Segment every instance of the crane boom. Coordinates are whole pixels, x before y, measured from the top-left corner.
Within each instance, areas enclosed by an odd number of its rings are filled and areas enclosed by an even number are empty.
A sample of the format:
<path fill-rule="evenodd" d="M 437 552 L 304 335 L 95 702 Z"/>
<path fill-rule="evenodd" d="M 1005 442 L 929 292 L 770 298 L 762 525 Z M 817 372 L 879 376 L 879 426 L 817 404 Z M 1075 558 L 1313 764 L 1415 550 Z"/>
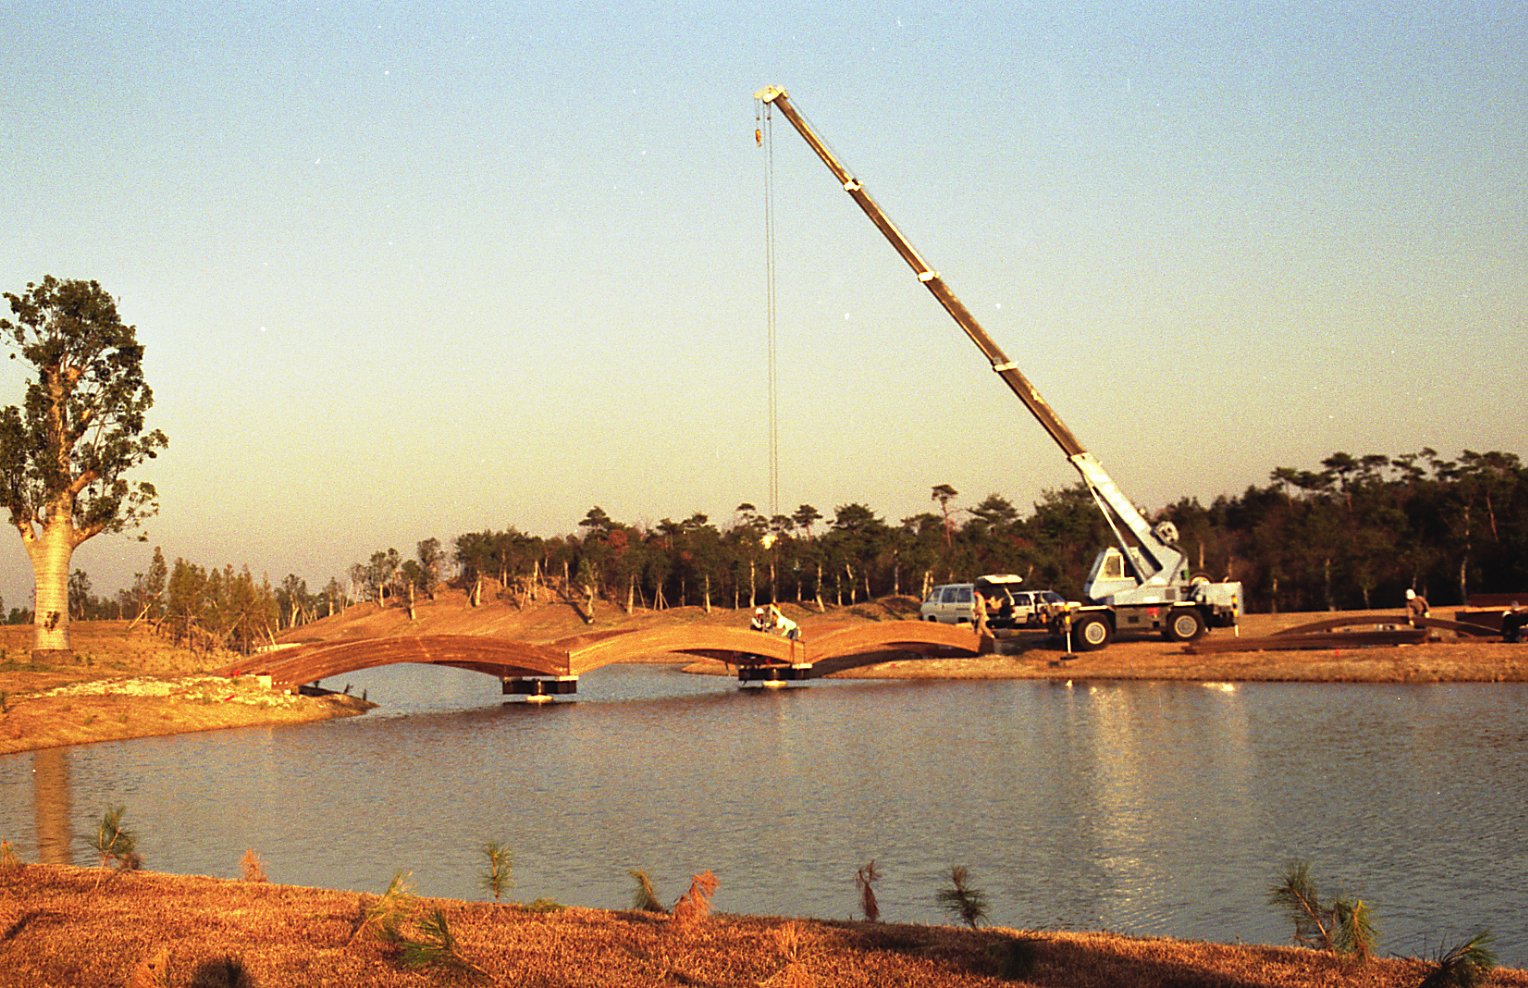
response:
<path fill-rule="evenodd" d="M 757 92 L 755 98 L 781 112 L 838 180 L 844 189 L 914 271 L 918 279 L 939 302 L 982 353 L 1008 386 L 1026 406 L 1069 458 L 1086 452 L 1081 443 L 1026 377 L 993 340 L 963 303 L 830 150 L 791 103 L 785 90 L 771 86 Z"/>
<path fill-rule="evenodd" d="M 991 366 L 1068 457 L 1090 491 L 1137 575 L 1113 580 L 1109 593 L 1088 593 L 1098 598 L 1113 597 L 1110 602 L 1129 603 L 1173 598 L 1163 591 L 1187 579 L 1184 555 L 1174 544 L 1176 536 L 1155 530 L 1014 363 L 1006 355 L 967 308 L 793 106 L 785 89 L 771 85 L 756 92 L 755 99 L 780 111 L 832 173 L 845 190 L 981 352 Z M 1115 523 L 1116 517 L 1134 535 L 1134 545 L 1124 538 Z M 1088 585 L 1100 584 L 1100 566 L 1096 564 Z"/>

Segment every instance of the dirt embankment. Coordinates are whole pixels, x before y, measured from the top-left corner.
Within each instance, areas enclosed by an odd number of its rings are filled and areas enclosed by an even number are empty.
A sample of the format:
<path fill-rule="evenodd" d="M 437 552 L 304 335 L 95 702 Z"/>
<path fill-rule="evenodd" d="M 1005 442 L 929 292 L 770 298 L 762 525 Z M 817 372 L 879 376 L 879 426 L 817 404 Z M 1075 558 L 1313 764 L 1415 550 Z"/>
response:
<path fill-rule="evenodd" d="M 124 985 L 207 986 L 404 986 L 440 984 L 559 986 L 868 986 L 1088 988 L 1127 985 L 1149 988 L 1333 988 L 1414 988 L 1432 967 L 1419 959 L 1379 959 L 1356 965 L 1307 949 L 1132 938 L 1100 933 L 1068 933 L 713 915 L 686 927 L 664 914 L 572 908 L 538 912 L 517 905 L 419 899 L 407 904 L 399 930 L 422 941 L 419 921 L 438 908 L 462 960 L 480 973 L 443 966 L 412 971 L 403 968 L 397 950 L 360 923 L 377 895 L 139 872 L 101 877 L 99 869 L 30 865 L 0 872 L 0 986 L 118 987 Z M 1500 988 L 1528 988 L 1528 971 L 1496 970 L 1489 983 Z"/>
<path fill-rule="evenodd" d="M 75 661 L 54 666 L 31 663 L 31 627 L 0 626 L 0 754 L 58 746 L 247 726 L 300 723 L 362 713 L 374 705 L 349 696 L 306 697 L 273 692 L 251 677 L 234 680 L 207 675 L 202 671 L 227 661 L 227 656 L 206 656 L 172 646 L 142 626 L 130 629 L 125 622 L 91 622 L 72 625 Z"/>

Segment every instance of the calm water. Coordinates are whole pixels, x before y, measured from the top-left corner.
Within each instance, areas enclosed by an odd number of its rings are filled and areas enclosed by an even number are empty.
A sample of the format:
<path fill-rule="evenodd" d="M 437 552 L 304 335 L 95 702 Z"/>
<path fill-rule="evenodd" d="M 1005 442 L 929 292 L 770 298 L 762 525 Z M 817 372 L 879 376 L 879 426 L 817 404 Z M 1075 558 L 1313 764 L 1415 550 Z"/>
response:
<path fill-rule="evenodd" d="M 28 858 L 90 860 L 84 840 L 106 805 L 125 804 L 149 868 L 235 877 L 245 848 L 258 850 L 273 881 L 379 891 L 398 869 L 411 869 L 423 894 L 477 898 L 483 842 L 505 840 L 515 849 L 515 898 L 625 908 L 632 894 L 628 868 L 647 868 L 665 898 L 676 898 L 690 874 L 709 867 L 722 881 L 716 903 L 725 911 L 848 918 L 855 910 L 854 870 L 874 857 L 885 876 L 878 894 L 887 920 L 943 921 L 933 899 L 950 864 L 967 864 L 1001 925 L 1105 929 L 1230 941 L 1284 942 L 1290 929 L 1265 903 L 1266 889 L 1289 858 L 1306 858 L 1327 891 L 1360 894 L 1375 906 L 1386 952 L 1427 953 L 1444 940 L 1489 925 L 1504 963 L 1528 967 L 1528 687 L 1517 685 L 1416 686 L 979 683 L 823 682 L 785 691 L 739 691 L 734 682 L 657 667 L 609 667 L 583 679 L 578 700 L 541 708 L 503 704 L 494 679 L 456 670 L 401 666 L 344 678 L 387 708 L 355 720 L 106 744 L 0 758 L 0 829 Z"/>

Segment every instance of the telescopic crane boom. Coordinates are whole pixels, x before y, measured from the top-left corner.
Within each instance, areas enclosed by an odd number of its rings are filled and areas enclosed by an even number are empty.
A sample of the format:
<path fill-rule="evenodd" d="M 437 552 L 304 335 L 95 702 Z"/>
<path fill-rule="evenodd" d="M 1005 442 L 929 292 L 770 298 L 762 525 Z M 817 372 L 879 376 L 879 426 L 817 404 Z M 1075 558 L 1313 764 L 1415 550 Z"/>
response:
<path fill-rule="evenodd" d="M 771 85 L 754 94 L 767 110 L 778 109 L 819 157 L 845 190 L 986 358 L 994 370 L 1021 401 L 1076 468 L 1110 526 L 1119 545 L 1119 554 L 1101 553 L 1083 590 L 1095 602 L 1112 606 L 1153 605 L 1193 599 L 1200 582 L 1190 582 L 1184 553 L 1178 548 L 1176 529 L 1169 521 L 1153 527 L 1019 369 L 1000 348 L 930 264 L 921 255 L 791 103 L 785 89 Z M 1129 539 L 1120 529 L 1121 524 L 1131 534 Z"/>

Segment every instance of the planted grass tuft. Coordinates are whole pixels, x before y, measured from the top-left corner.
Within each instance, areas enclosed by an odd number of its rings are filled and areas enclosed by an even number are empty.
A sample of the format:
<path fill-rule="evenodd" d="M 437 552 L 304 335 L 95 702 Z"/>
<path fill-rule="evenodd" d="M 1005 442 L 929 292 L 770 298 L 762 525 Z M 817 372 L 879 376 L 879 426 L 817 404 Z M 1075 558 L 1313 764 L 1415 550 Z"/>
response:
<path fill-rule="evenodd" d="M 973 930 L 986 918 L 988 909 L 986 895 L 983 891 L 971 885 L 968 867 L 961 865 L 951 866 L 949 874 L 950 885 L 936 893 L 936 901 L 948 914 L 964 923 Z"/>
<path fill-rule="evenodd" d="M 1488 982 L 1497 962 L 1495 954 L 1491 947 L 1494 938 L 1489 930 L 1482 930 L 1467 940 L 1445 950 L 1441 947 L 1434 957 L 1435 967 L 1422 982 L 1420 988 L 1473 988 Z"/>
<path fill-rule="evenodd" d="M 437 969 L 460 972 L 482 977 L 491 977 L 486 970 L 473 963 L 463 955 L 442 910 L 437 907 L 417 923 L 417 932 L 411 936 L 403 933 L 397 925 L 384 927 L 384 938 L 391 945 L 399 965 L 410 970 Z"/>
<path fill-rule="evenodd" d="M 22 863 L 13 846 L 8 840 L 0 839 L 0 872 L 11 872 L 22 869 Z"/>
<path fill-rule="evenodd" d="M 261 883 L 268 882 L 268 878 L 264 870 L 261 858 L 253 848 L 248 848 L 240 860 L 241 877 L 243 881 Z"/>
<path fill-rule="evenodd" d="M 125 807 L 118 806 L 107 809 L 98 824 L 94 847 L 98 851 L 100 866 L 103 870 L 113 866 L 120 872 L 133 871 L 141 868 L 142 860 L 136 849 L 136 835 L 121 824 L 125 813 Z"/>
<path fill-rule="evenodd" d="M 490 894 L 495 902 L 501 901 L 502 895 L 513 886 L 513 876 L 512 872 L 513 856 L 509 846 L 495 841 L 489 841 L 484 845 L 483 850 L 487 860 L 487 870 L 481 879 L 481 887 Z"/>
<path fill-rule="evenodd" d="M 1309 862 L 1297 860 L 1287 865 L 1281 879 L 1269 888 L 1268 901 L 1285 912 L 1294 926 L 1293 943 L 1334 953 L 1359 962 L 1370 960 L 1377 946 L 1378 936 L 1372 912 L 1365 900 L 1357 898 L 1339 898 L 1327 904 L 1322 903 L 1318 886 L 1311 874 Z"/>
<path fill-rule="evenodd" d="M 690 888 L 676 903 L 672 911 L 672 923 L 675 928 L 681 930 L 693 929 L 703 923 L 711 913 L 711 899 L 719 885 L 719 881 L 709 869 L 692 877 Z"/>
<path fill-rule="evenodd" d="M 880 919 L 880 912 L 874 886 L 883 876 L 873 859 L 857 870 L 855 882 L 859 894 L 861 911 L 866 921 L 877 923 Z"/>
<path fill-rule="evenodd" d="M 801 923 L 788 921 L 775 928 L 771 933 L 784 965 L 773 975 L 758 983 L 763 988 L 816 988 L 819 980 L 809 970 L 807 962 L 811 952 L 806 933 Z"/>
<path fill-rule="evenodd" d="M 369 930 L 386 940 L 388 930 L 397 928 L 411 912 L 417 900 L 411 884 L 411 871 L 398 871 L 394 876 L 385 892 L 379 896 L 361 896 L 358 922 L 347 944 L 355 942 L 362 932 Z"/>
<path fill-rule="evenodd" d="M 668 911 L 663 905 L 649 876 L 644 869 L 632 869 L 627 872 L 634 881 L 634 888 L 631 908 L 638 911 L 663 914 Z"/>

